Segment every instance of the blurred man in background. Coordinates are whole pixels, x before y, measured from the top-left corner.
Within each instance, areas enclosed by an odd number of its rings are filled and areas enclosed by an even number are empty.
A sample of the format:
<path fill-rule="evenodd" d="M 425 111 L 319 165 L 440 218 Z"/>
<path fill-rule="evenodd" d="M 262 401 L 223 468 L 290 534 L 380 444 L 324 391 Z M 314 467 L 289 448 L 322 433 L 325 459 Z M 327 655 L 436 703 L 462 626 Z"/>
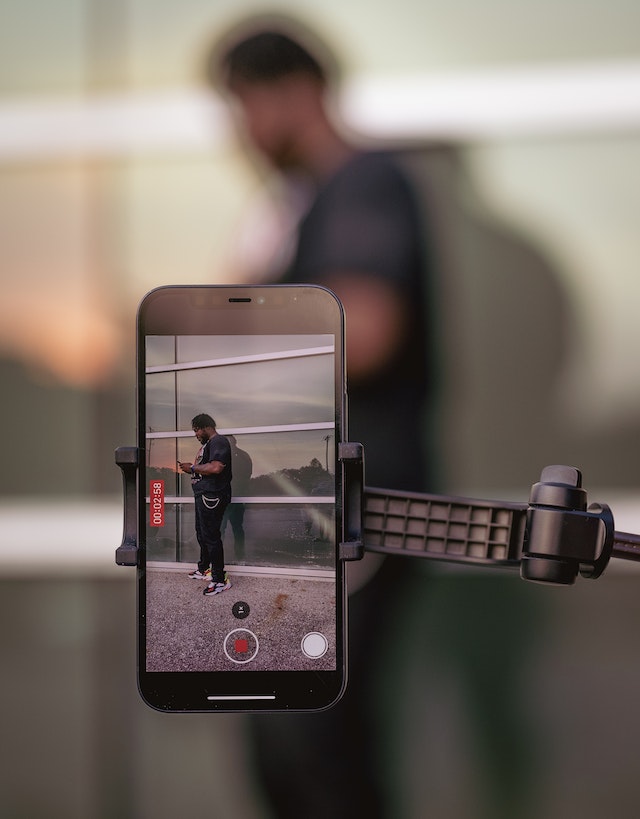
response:
<path fill-rule="evenodd" d="M 330 115 L 330 90 L 336 78 L 332 57 L 310 33 L 281 20 L 270 19 L 241 24 L 210 52 L 207 63 L 208 81 L 227 95 L 249 146 L 279 174 L 292 208 L 287 222 L 295 227 L 292 235 L 275 242 L 279 266 L 265 257 L 261 281 L 316 283 L 330 287 L 344 303 L 347 326 L 347 365 L 349 389 L 349 438 L 365 444 L 367 485 L 410 491 L 437 491 L 437 451 L 431 426 L 437 394 L 434 363 L 437 358 L 433 287 L 436 276 L 433 226 L 425 231 L 426 218 L 401 154 L 386 150 L 363 150 L 346 138 Z M 340 705 L 322 715 L 262 717 L 250 721 L 257 771 L 278 819 L 305 817 L 399 816 L 390 770 L 394 753 L 384 748 L 384 732 L 402 710 L 402 678 L 408 674 L 410 654 L 424 652 L 421 608 L 413 612 L 414 622 L 403 622 L 407 598 L 430 596 L 426 573 L 405 559 L 367 556 L 361 565 L 349 566 L 349 685 Z M 481 644 L 474 653 L 464 639 L 461 648 L 470 662 L 452 660 L 469 688 L 479 683 L 472 706 L 486 709 L 474 727 L 483 735 L 479 745 L 509 784 L 502 814 L 496 806 L 502 797 L 487 799 L 488 816 L 508 816 L 514 805 L 510 796 L 521 784 L 515 725 L 506 696 L 497 742 L 491 740 L 503 690 L 511 684 L 516 661 L 503 677 L 495 659 L 502 630 L 497 626 L 491 639 L 494 652 L 485 663 Z M 449 605 L 463 607 L 455 621 L 466 634 L 464 599 L 448 593 Z M 411 652 L 399 657 L 398 648 L 407 630 L 417 636 Z M 468 671 L 476 662 L 485 674 L 482 680 Z M 447 645 L 444 653 L 450 663 L 456 648 Z M 380 679 L 392 684 L 381 696 Z"/>
<path fill-rule="evenodd" d="M 368 484 L 417 490 L 433 485 L 427 478 L 425 407 L 432 390 L 425 321 L 429 275 L 417 204 L 410 185 L 391 153 L 359 151 L 340 134 L 327 112 L 329 72 L 304 44 L 299 31 L 294 38 L 283 24 L 234 34 L 214 50 L 208 64 L 210 81 L 227 92 L 239 110 L 243 130 L 252 144 L 291 187 L 291 199 L 299 203 L 296 236 L 288 266 L 280 271 L 277 281 L 323 284 L 333 290 L 344 304 L 347 320 L 347 367 L 349 383 L 350 438 L 365 444 Z M 408 570 L 403 561 L 369 559 L 364 571 L 376 576 L 359 591 L 351 577 L 349 683 L 347 693 L 340 705 L 324 715 L 255 719 L 252 724 L 259 769 L 278 816 L 384 816 L 384 775 L 377 755 L 379 740 L 369 685 L 377 652 L 372 652 L 364 635 L 375 636 L 377 644 L 384 645 L 385 620 L 402 590 L 402 577 Z"/>

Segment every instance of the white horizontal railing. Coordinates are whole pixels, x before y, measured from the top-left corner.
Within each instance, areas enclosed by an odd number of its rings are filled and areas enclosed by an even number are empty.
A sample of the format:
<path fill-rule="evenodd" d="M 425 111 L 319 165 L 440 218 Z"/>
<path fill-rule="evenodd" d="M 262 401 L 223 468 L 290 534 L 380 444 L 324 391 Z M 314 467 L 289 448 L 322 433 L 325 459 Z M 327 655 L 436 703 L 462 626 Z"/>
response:
<path fill-rule="evenodd" d="M 145 373 L 150 374 L 208 368 L 269 361 L 333 354 L 336 350 L 332 345 L 312 348 L 279 351 L 275 352 L 236 356 L 198 361 L 184 362 L 147 367 Z"/>
<path fill-rule="evenodd" d="M 335 423 L 331 422 L 311 422 L 313 423 L 269 425 L 252 427 L 232 428 L 218 428 L 217 431 L 222 435 L 232 435 L 239 436 L 249 434 L 276 433 L 323 430 L 335 430 Z M 157 439 L 194 437 L 193 431 L 177 431 L 151 432 L 146 432 L 146 439 Z"/>
<path fill-rule="evenodd" d="M 277 496 L 244 496 L 232 497 L 232 502 L 236 503 L 251 504 L 255 505 L 260 504 L 301 504 L 335 504 L 335 497 L 329 496 Z M 164 499 L 165 504 L 194 504 L 195 500 L 193 496 L 166 496 Z M 148 504 L 151 501 L 148 495 L 145 499 Z"/>
<path fill-rule="evenodd" d="M 234 576 L 271 577 L 277 577 L 285 575 L 292 578 L 309 578 L 326 581 L 335 580 L 335 571 L 326 569 L 310 568 L 299 568 L 284 566 L 257 566 L 229 563 L 230 570 Z M 147 569 L 164 571 L 185 572 L 185 564 L 181 563 L 162 561 L 147 561 Z"/>
<path fill-rule="evenodd" d="M 640 62 L 636 59 L 554 64 L 504 65 L 493 68 L 387 76 L 362 75 L 351 78 L 344 86 L 337 104 L 346 126 L 374 138 L 442 138 L 462 140 L 575 133 L 602 133 L 640 129 Z M 206 90 L 188 87 L 152 92 L 145 91 L 66 98 L 17 98 L 0 100 L 0 161 L 64 160 L 74 156 L 107 157 L 193 152 L 206 154 L 236 138 L 225 103 Z"/>
<path fill-rule="evenodd" d="M 33 578 L 36 583 L 46 583 L 47 577 L 67 577 L 93 575 L 129 579 L 134 582 L 135 572 L 131 569 L 115 566 L 115 551 L 122 541 L 123 525 L 123 505 L 119 499 L 101 501 L 81 500 L 56 500 L 33 496 L 0 501 L 0 577 Z M 611 506 L 617 531 L 640 532 L 640 503 L 637 492 L 614 490 L 610 491 L 598 490 L 598 497 Z M 603 577 L 640 572 L 640 563 L 614 559 Z M 503 497 L 503 493 L 495 492 L 495 497 Z"/>
<path fill-rule="evenodd" d="M 33 577 L 35 582 L 44 583 L 52 576 L 71 576 L 89 574 L 111 575 L 122 577 L 123 569 L 115 565 L 115 549 L 121 544 L 123 531 L 123 503 L 117 498 L 107 501 L 57 500 L 34 494 L 28 497 L 0 503 L 0 575 Z"/>

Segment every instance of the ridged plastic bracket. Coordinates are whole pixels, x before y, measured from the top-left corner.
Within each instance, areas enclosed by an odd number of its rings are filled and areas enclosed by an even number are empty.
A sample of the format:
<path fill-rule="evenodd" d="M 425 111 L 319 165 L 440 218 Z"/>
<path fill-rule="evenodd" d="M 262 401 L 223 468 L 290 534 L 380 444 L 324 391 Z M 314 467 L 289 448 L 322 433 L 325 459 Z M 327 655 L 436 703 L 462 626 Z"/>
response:
<path fill-rule="evenodd" d="M 364 519 L 363 528 L 366 551 L 425 558 L 438 561 L 484 566 L 518 568 L 520 560 L 527 509 L 527 504 L 486 501 L 366 487 L 364 495 Z"/>
<path fill-rule="evenodd" d="M 123 538 L 121 544 L 116 551 L 115 560 L 117 565 L 126 566 L 137 566 L 138 560 L 137 513 L 137 493 L 138 471 L 140 463 L 141 453 L 140 449 L 136 447 L 119 447 L 115 452 L 115 460 L 122 472 L 123 482 L 124 504 Z"/>

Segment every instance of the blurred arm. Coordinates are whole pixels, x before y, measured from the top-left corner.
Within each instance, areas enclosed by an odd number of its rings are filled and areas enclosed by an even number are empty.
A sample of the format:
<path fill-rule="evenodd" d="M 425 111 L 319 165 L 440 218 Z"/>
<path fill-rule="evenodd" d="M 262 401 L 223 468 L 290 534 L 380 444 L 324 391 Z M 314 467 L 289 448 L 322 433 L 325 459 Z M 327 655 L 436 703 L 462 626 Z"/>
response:
<path fill-rule="evenodd" d="M 323 282 L 338 295 L 344 306 L 346 318 L 346 344 L 348 379 L 356 381 L 363 380 L 376 374 L 391 360 L 403 341 L 407 308 L 404 299 L 393 285 L 379 278 L 363 273 L 347 273 L 328 275 Z"/>

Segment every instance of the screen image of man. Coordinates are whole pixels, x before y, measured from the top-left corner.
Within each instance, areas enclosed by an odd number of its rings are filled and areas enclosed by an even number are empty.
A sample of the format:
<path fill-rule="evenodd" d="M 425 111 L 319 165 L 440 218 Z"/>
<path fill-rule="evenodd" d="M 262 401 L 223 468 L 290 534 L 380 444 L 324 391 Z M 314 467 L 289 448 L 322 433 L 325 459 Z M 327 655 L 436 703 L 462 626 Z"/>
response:
<path fill-rule="evenodd" d="M 232 466 L 231 459 L 231 448 L 227 438 L 217 433 L 215 420 L 205 412 L 192 418 L 192 428 L 197 439 L 201 445 L 194 462 L 178 462 L 179 470 L 191 476 L 195 505 L 196 536 L 200 547 L 200 557 L 197 568 L 188 575 L 193 579 L 210 579 L 203 592 L 205 596 L 214 595 L 231 588 L 231 583 L 224 569 L 224 555 L 221 531 L 222 518 L 231 499 Z"/>

